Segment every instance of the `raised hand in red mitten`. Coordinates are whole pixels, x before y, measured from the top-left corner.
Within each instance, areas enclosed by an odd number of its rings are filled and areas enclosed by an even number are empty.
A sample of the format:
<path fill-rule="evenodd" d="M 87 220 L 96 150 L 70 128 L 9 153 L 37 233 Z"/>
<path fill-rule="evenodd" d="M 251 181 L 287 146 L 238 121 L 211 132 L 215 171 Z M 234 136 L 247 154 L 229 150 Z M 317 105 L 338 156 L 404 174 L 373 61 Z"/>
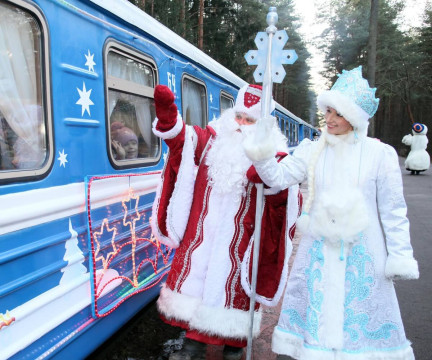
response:
<path fill-rule="evenodd" d="M 168 87 L 164 85 L 156 85 L 154 93 L 154 99 L 155 105 L 156 115 L 159 121 L 156 126 L 157 130 L 164 131 L 170 130 L 176 124 L 177 118 L 177 107 L 174 102 L 174 95 Z"/>

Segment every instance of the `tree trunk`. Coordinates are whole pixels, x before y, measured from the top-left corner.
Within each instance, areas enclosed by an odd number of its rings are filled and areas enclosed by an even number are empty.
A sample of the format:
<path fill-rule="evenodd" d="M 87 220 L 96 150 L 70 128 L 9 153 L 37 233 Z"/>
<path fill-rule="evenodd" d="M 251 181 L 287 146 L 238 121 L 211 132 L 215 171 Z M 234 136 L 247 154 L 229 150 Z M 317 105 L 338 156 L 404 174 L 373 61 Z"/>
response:
<path fill-rule="evenodd" d="M 377 42 L 378 20 L 378 16 L 379 0 L 371 0 L 371 6 L 369 26 L 368 54 L 367 78 L 369 83 L 369 87 L 375 87 L 376 59 L 376 53 L 377 55 L 376 46 Z M 375 119 L 374 117 L 370 121 L 369 130 L 369 134 L 372 138 L 376 136 L 375 125 Z"/>
<path fill-rule="evenodd" d="M 180 5 L 181 9 L 180 14 L 180 21 L 182 32 L 182 37 L 185 38 L 186 36 L 186 13 L 185 8 L 186 10 L 185 4 L 185 0 L 180 0 Z"/>
<path fill-rule="evenodd" d="M 203 27 L 204 7 L 204 0 L 200 0 L 199 2 L 198 21 L 198 48 L 201 50 L 203 50 Z"/>

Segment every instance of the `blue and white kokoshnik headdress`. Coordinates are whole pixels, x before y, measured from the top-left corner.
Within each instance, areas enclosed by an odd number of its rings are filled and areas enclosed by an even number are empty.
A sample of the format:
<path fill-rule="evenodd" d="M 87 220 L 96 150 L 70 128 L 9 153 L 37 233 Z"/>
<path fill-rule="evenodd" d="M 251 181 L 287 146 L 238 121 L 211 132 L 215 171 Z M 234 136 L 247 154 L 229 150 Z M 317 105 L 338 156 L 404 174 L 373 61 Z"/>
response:
<path fill-rule="evenodd" d="M 378 107 L 379 99 L 375 97 L 376 88 L 370 88 L 367 80 L 362 77 L 362 65 L 349 71 L 343 70 L 342 74 L 338 74 L 338 78 L 330 90 L 325 91 L 318 96 L 317 101 L 318 108 L 325 113 L 328 107 L 332 107 L 348 121 L 356 130 L 366 130 L 368 125 L 368 121 L 375 113 Z"/>

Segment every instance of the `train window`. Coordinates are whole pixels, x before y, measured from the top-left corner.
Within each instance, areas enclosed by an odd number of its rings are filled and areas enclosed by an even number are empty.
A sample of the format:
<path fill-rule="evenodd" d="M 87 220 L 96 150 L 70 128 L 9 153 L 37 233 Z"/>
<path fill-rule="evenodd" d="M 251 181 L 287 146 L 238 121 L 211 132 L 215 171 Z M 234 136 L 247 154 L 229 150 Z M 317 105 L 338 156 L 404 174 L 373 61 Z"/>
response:
<path fill-rule="evenodd" d="M 224 110 L 235 107 L 234 106 L 234 98 L 230 95 L 224 92 L 221 92 L 220 99 L 220 110 L 221 114 Z"/>
<path fill-rule="evenodd" d="M 292 145 L 293 143 L 293 133 L 292 124 L 290 121 L 289 126 L 289 145 Z"/>
<path fill-rule="evenodd" d="M 280 117 L 276 116 L 277 122 L 279 125 L 282 133 L 285 134 L 285 124 L 284 119 L 278 118 Z"/>
<path fill-rule="evenodd" d="M 21 6 L 0 2 L 1 21 L 0 26 L 0 60 L 1 64 L 0 83 L 0 179 L 11 180 L 22 177 L 37 176 L 47 172 L 53 157 L 52 150 L 52 138 L 51 127 L 46 120 L 50 116 L 49 83 L 47 77 L 49 65 L 47 57 L 48 49 L 47 29 L 38 10 L 29 4 L 18 1 Z"/>
<path fill-rule="evenodd" d="M 183 77 L 182 86 L 182 102 L 183 120 L 189 125 L 197 125 L 201 127 L 205 127 L 207 123 L 207 99 L 206 88 L 204 83 L 187 75 Z"/>
<path fill-rule="evenodd" d="M 161 150 L 161 141 L 152 133 L 152 122 L 155 117 L 153 95 L 156 82 L 156 65 L 144 56 L 116 43 L 112 43 L 107 47 L 106 60 L 108 107 L 108 133 L 109 153 L 114 165 L 122 167 L 130 167 L 143 165 L 143 163 L 155 162 L 159 159 Z"/>
<path fill-rule="evenodd" d="M 298 125 L 296 124 L 294 124 L 294 141 L 296 145 L 298 141 Z"/>

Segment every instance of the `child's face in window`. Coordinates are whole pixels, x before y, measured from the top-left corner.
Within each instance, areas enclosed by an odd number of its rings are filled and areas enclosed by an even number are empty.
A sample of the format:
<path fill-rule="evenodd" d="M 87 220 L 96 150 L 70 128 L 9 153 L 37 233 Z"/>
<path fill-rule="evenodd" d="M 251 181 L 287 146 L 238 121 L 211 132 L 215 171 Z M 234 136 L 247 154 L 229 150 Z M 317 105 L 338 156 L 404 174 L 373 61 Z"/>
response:
<path fill-rule="evenodd" d="M 128 142 L 123 145 L 124 149 L 126 153 L 126 159 L 133 159 L 137 158 L 138 154 L 138 142 L 135 140 L 129 140 Z"/>

